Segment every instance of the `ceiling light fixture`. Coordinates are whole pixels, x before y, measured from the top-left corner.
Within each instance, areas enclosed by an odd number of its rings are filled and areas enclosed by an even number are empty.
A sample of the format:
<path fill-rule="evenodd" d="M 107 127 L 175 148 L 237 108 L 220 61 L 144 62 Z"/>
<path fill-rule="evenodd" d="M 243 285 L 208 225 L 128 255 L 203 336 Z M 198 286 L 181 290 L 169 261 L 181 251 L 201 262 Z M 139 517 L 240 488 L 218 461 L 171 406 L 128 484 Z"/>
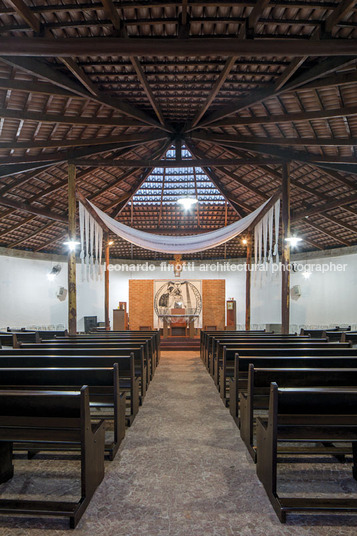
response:
<path fill-rule="evenodd" d="M 292 236 L 287 238 L 286 237 L 285 241 L 289 242 L 289 243 L 291 247 L 295 247 L 304 239 L 294 236 Z"/>
<path fill-rule="evenodd" d="M 177 203 L 181 205 L 185 210 L 187 210 L 191 209 L 193 205 L 194 205 L 199 202 L 198 201 L 196 198 L 189 196 L 185 196 L 187 197 L 182 197 L 177 200 Z"/>
<path fill-rule="evenodd" d="M 190 176 L 189 168 L 186 168 L 186 178 L 185 183 L 182 188 L 186 190 L 186 192 L 184 195 L 180 195 L 178 199 L 177 200 L 177 204 L 181 205 L 183 209 L 187 211 L 191 209 L 194 205 L 198 203 L 198 200 L 196 196 L 195 196 L 190 194 L 190 179 L 189 174 Z M 196 190 L 196 194 L 197 196 L 197 188 Z"/>
<path fill-rule="evenodd" d="M 80 244 L 80 242 L 75 240 L 69 240 L 63 243 L 63 244 L 68 246 L 69 251 L 75 251 L 76 247 L 76 246 Z"/>

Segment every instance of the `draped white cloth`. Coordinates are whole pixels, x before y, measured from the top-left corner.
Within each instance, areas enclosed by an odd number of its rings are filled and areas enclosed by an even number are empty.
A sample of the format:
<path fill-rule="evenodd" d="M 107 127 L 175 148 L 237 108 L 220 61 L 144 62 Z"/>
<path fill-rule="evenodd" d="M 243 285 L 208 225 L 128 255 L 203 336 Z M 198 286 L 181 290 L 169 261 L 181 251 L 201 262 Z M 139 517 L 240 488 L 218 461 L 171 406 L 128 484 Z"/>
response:
<path fill-rule="evenodd" d="M 103 272 L 102 263 L 102 252 L 103 230 L 102 228 L 88 212 L 82 203 L 79 203 L 80 238 L 81 248 L 80 256 L 81 262 L 82 281 L 87 280 L 87 281 L 94 280 L 99 278 L 102 279 Z"/>
<path fill-rule="evenodd" d="M 116 221 L 98 208 L 89 201 L 88 202 L 92 207 L 103 222 L 113 233 L 135 245 L 148 250 L 164 253 L 177 254 L 186 254 L 198 252 L 216 247 L 228 241 L 242 233 L 247 229 L 269 201 L 269 199 L 253 212 L 244 218 L 232 224 L 214 231 L 208 232 L 203 234 L 187 236 L 176 236 L 156 235 L 132 228 Z M 84 208 L 87 213 L 88 211 Z"/>
<path fill-rule="evenodd" d="M 260 286 L 264 278 L 270 277 L 272 274 L 272 265 L 275 257 L 275 262 L 279 263 L 279 254 L 278 250 L 279 234 L 280 199 L 278 200 L 257 224 L 254 229 L 254 255 L 255 265 L 257 268 L 254 273 L 254 282 Z M 264 270 L 259 270 L 260 266 L 264 268 Z"/>

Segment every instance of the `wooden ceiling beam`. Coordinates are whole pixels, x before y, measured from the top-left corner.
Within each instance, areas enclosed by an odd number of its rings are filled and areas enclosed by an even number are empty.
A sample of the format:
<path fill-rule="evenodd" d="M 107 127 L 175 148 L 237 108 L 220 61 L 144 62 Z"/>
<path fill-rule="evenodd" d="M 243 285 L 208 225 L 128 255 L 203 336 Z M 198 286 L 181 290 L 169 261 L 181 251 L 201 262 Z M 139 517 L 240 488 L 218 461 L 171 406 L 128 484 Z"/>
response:
<path fill-rule="evenodd" d="M 165 127 L 165 120 L 159 103 L 156 99 L 146 77 L 145 73 L 137 57 L 131 57 L 130 59 L 138 78 L 161 125 Z M 122 38 L 126 38 L 128 37 L 126 29 L 117 9 L 112 0 L 101 0 L 105 11 L 111 20 L 114 27 Z M 171 127 L 167 129 L 172 131 Z"/>
<path fill-rule="evenodd" d="M 349 12 L 353 11 L 357 0 L 341 0 L 334 10 L 329 15 L 326 19 L 323 25 L 324 33 L 330 34 L 334 26 L 338 24 Z"/>
<path fill-rule="evenodd" d="M 210 92 L 203 106 L 199 109 L 190 125 L 192 127 L 196 126 L 208 109 L 212 103 L 227 79 L 235 63 L 236 57 L 229 57 L 226 61 L 223 69 L 219 75 Z"/>
<path fill-rule="evenodd" d="M 17 174 L 29 172 L 46 167 L 50 167 L 61 164 L 69 160 L 72 160 L 76 158 L 84 158 L 88 156 L 100 154 L 111 151 L 116 151 L 124 149 L 131 149 L 138 145 L 146 144 L 148 140 L 144 140 L 140 142 L 121 143 L 102 145 L 75 150 L 64 151 L 46 155 L 45 157 L 52 158 L 48 161 L 42 161 L 38 159 L 41 157 L 30 157 L 26 155 L 23 157 L 13 157 L 1 159 L 2 166 L 0 166 L 0 178 L 8 176 L 13 176 Z M 22 163 L 14 163 L 17 161 Z"/>
<path fill-rule="evenodd" d="M 41 31 L 41 22 L 30 8 L 21 0 L 8 0 L 13 7 L 16 13 L 32 28 L 35 33 L 39 34 Z"/>
<path fill-rule="evenodd" d="M 286 161 L 298 161 L 313 165 L 324 170 L 324 172 L 329 174 L 336 171 L 344 173 L 354 174 L 357 173 L 357 165 L 348 163 L 344 164 L 331 164 L 323 162 L 316 156 L 310 153 L 294 150 L 290 148 L 286 149 L 266 143 L 255 144 L 253 143 L 248 143 L 246 139 L 244 143 L 238 143 L 235 141 L 226 141 L 227 138 L 218 139 L 214 136 L 212 140 L 209 136 L 200 135 L 200 140 L 205 141 L 225 147 L 229 147 L 260 154 L 274 156 Z M 346 178 L 338 175 L 334 175 L 334 178 L 347 185 L 352 188 L 354 187 L 352 181 Z"/>
<path fill-rule="evenodd" d="M 88 126 L 98 126 L 129 127 L 133 127 L 148 128 L 149 126 L 133 120 L 124 117 L 122 118 L 114 117 L 110 118 L 98 116 L 94 117 L 72 116 L 47 113 L 35 112 L 5 108 L 0 108 L 0 118 L 18 120 L 22 120 L 46 123 L 53 123 Z"/>
<path fill-rule="evenodd" d="M 323 23 L 321 27 L 319 23 L 315 28 L 310 37 L 310 41 L 318 40 L 322 37 L 330 36 L 332 29 L 352 6 L 355 4 L 355 0 L 342 0 Z M 284 70 L 275 83 L 275 90 L 278 91 L 289 81 L 309 56 L 309 54 L 299 58 L 295 58 L 290 64 L 288 68 Z"/>
<path fill-rule="evenodd" d="M 146 160 L 114 159 L 116 160 L 103 159 L 99 159 L 76 159 L 71 162 L 78 166 L 103 167 L 119 167 L 117 168 L 134 167 L 139 168 L 156 166 L 162 168 L 194 168 L 206 166 L 222 167 L 231 166 L 236 167 L 242 165 L 254 165 L 256 161 L 254 158 L 238 159 L 230 159 L 224 160 L 212 158 L 208 158 L 175 160 L 161 160 L 159 161 L 150 159 Z M 267 158 L 264 162 L 267 164 L 281 164 L 282 160 L 277 158 Z"/>
<path fill-rule="evenodd" d="M 357 145 L 357 138 L 338 138 L 334 137 L 328 138 L 283 138 L 267 137 L 245 136 L 233 134 L 225 134 L 212 132 L 202 138 L 202 131 L 195 131 L 191 134 L 193 138 L 219 142 L 234 143 L 238 145 L 245 144 L 259 144 L 270 145 L 293 146 L 298 147 L 313 146 L 317 147 L 324 146 L 331 146 L 335 147 L 342 146 L 353 146 Z"/>
<path fill-rule="evenodd" d="M 49 32 L 42 25 L 39 19 L 27 5 L 21 0 L 9 0 L 14 6 L 17 12 L 25 21 L 32 29 L 37 34 Z M 63 58 L 59 60 L 72 72 L 72 73 L 89 92 L 93 95 L 97 96 L 97 90 L 94 85 L 81 67 L 77 65 L 73 58 Z"/>
<path fill-rule="evenodd" d="M 310 221 L 304 221 L 304 225 L 305 224 L 318 231 L 328 236 L 337 242 L 338 242 L 345 245 L 346 246 L 351 246 L 351 243 L 341 238 L 337 235 L 324 228 L 320 225 L 314 223 Z"/>
<path fill-rule="evenodd" d="M 128 145 L 135 145 L 137 142 L 142 143 L 146 143 L 150 141 L 164 139 L 168 136 L 160 130 L 158 135 L 151 136 L 154 133 L 144 133 L 126 134 L 126 133 L 116 136 L 109 136 L 92 138 L 60 139 L 56 140 L 16 141 L 7 142 L 3 141 L 0 142 L 0 149 L 12 149 L 10 150 L 21 149 L 48 148 L 77 147 L 113 144 L 120 143 L 125 143 Z"/>
<path fill-rule="evenodd" d="M 68 97 L 81 99 L 88 98 L 79 95 L 75 95 L 71 92 L 51 83 L 43 82 L 33 82 L 14 79 L 6 79 L 0 78 L 0 89 L 32 93 L 36 94 L 53 95 L 63 97 Z M 353 72 L 349 73 L 345 73 L 335 74 L 326 78 L 318 79 L 299 87 L 299 91 L 314 89 L 318 89 L 327 87 L 331 87 L 349 85 L 357 82 L 357 72 Z M 202 122 L 200 128 L 205 126 Z M 155 73 L 159 76 L 160 76 L 160 73 Z"/>
<path fill-rule="evenodd" d="M 29 213 L 46 218 L 62 222 L 67 222 L 67 217 L 62 215 L 57 214 L 51 211 L 35 207 L 25 202 L 21 202 L 15 201 L 6 197 L 0 196 L 0 205 L 6 206 L 20 211 Z"/>
<path fill-rule="evenodd" d="M 164 127 L 153 118 L 144 112 L 129 103 L 113 97 L 109 97 L 105 94 L 97 92 L 95 96 L 88 91 L 83 86 L 49 65 L 37 59 L 12 56 L 1 55 L 0 59 L 7 64 L 25 71 L 37 77 L 41 78 L 70 92 L 75 95 L 89 99 L 119 111 L 128 116 L 149 125 L 164 129 Z M 54 40 L 55 44 L 58 41 Z"/>
<path fill-rule="evenodd" d="M 115 202 L 110 204 L 106 209 L 116 207 L 114 212 L 110 215 L 115 218 L 116 218 L 124 208 L 131 197 L 139 190 L 142 185 L 152 172 L 154 168 L 152 167 L 146 169 L 140 177 L 134 184 L 128 193 L 127 197 L 124 196 Z M 170 139 L 160 150 L 155 152 L 153 156 L 159 161 L 166 153 L 170 146 L 172 142 Z"/>
<path fill-rule="evenodd" d="M 340 199 L 336 199 L 332 201 L 322 204 L 316 207 L 313 207 L 300 213 L 295 214 L 292 218 L 292 222 L 308 218 L 313 215 L 320 214 L 323 212 L 346 206 L 346 205 L 353 204 L 357 203 L 357 194 L 356 194 Z"/>
<path fill-rule="evenodd" d="M 265 57 L 280 56 L 303 56 L 324 57 L 345 56 L 356 57 L 356 39 L 329 39 L 312 41 L 292 38 L 267 38 L 261 39 L 257 35 L 255 40 L 219 37 L 215 38 L 207 37 L 181 39 L 163 38 L 118 38 L 114 37 L 110 39 L 101 37 L 85 38 L 59 38 L 55 39 L 31 37 L 25 39 L 16 37 L 0 38 L 0 54 L 9 57 L 52 57 L 93 56 L 107 56 L 111 55 L 133 57 L 144 56 L 205 56 L 213 54 L 219 56 L 250 56 L 261 55 Z"/>
<path fill-rule="evenodd" d="M 140 8 L 177 7 L 181 7 L 183 0 L 143 0 L 133 1 L 114 1 L 115 9 L 130 10 Z M 310 9 L 315 8 L 323 8 L 331 12 L 335 7 L 335 3 L 330 1 L 312 0 L 270 0 L 272 6 L 292 8 L 290 7 L 306 8 Z M 45 13 L 78 11 L 78 4 L 74 3 L 62 4 L 59 3 L 55 4 L 41 5 L 30 7 L 34 13 Z M 224 0 L 224 6 L 230 6 L 235 7 L 239 6 L 252 7 L 256 6 L 256 0 Z M 222 6 L 222 2 L 218 0 L 189 0 L 191 6 L 208 7 L 206 6 L 218 7 Z M 81 3 L 81 10 L 93 10 L 102 8 L 102 2 L 98 1 L 91 2 L 85 2 Z M 3 6 L 0 9 L 0 14 L 14 14 L 16 9 Z"/>
<path fill-rule="evenodd" d="M 310 112 L 301 112 L 281 114 L 276 114 L 265 116 L 237 117 L 224 119 L 211 125 L 205 125 L 205 127 L 229 127 L 243 125 L 256 125 L 306 121 L 318 119 L 327 119 L 351 116 L 357 115 L 357 106 L 350 106 L 348 107 L 343 107 L 336 109 L 319 110 Z"/>
<path fill-rule="evenodd" d="M 28 235 L 7 245 L 8 248 L 13 248 L 33 238 L 44 231 L 47 230 L 57 224 L 58 226 L 58 222 L 54 223 L 50 223 L 46 224 L 29 235 Z M 53 239 L 52 239 L 50 243 L 52 243 Z M 37 252 L 37 249 L 33 250 Z M 60 222 L 61 224 L 64 222 Z M 67 225 L 68 223 L 64 224 Z"/>
<path fill-rule="evenodd" d="M 264 200 L 268 199 L 269 196 L 262 192 L 257 188 L 256 188 L 247 181 L 239 177 L 233 172 L 226 169 L 223 169 L 224 174 L 232 179 L 232 181 L 238 185 L 238 186 L 242 186 L 248 190 L 259 196 Z M 203 161 L 206 157 L 203 151 L 196 147 L 195 145 L 194 150 L 196 155 Z M 213 163 L 213 167 L 217 167 Z M 281 165 L 281 161 L 278 163 Z M 236 160 L 239 162 L 239 159 Z"/>
<path fill-rule="evenodd" d="M 231 194 L 227 189 L 221 182 L 220 178 L 216 174 L 210 167 L 204 167 L 203 170 L 213 183 L 217 189 L 230 205 L 239 217 L 243 218 L 247 211 L 249 214 L 252 210 L 252 208 L 240 201 L 233 198 Z M 193 156 L 197 157 L 196 148 L 193 144 L 191 140 L 185 139 L 185 143 L 187 147 Z M 245 210 L 244 214 L 241 209 Z"/>
<path fill-rule="evenodd" d="M 295 77 L 294 80 L 277 90 L 274 83 L 268 87 L 251 91 L 248 96 L 232 102 L 207 116 L 196 126 L 201 129 L 202 124 L 206 126 L 221 120 L 226 117 L 234 114 L 260 103 L 269 98 L 278 96 L 285 92 L 297 89 L 317 80 L 322 77 L 332 73 L 355 62 L 357 58 L 345 57 L 339 58 L 329 57 L 328 59 L 321 61 L 300 75 Z M 317 41 L 306 41 L 311 45 Z"/>
<path fill-rule="evenodd" d="M 31 216 L 30 216 L 10 227 L 6 229 L 0 233 L 0 237 L 2 237 L 18 229 L 24 225 L 37 218 L 39 216 L 33 215 Z"/>
<path fill-rule="evenodd" d="M 290 182 L 293 187 L 298 189 L 303 192 L 308 193 L 323 201 L 328 202 L 332 200 L 331 196 L 325 194 L 317 190 L 299 182 L 299 180 L 294 179 L 290 176 Z M 274 179 L 280 182 L 282 178 L 281 174 L 278 169 L 272 169 L 265 164 L 264 161 L 257 158 L 256 162 L 256 166 L 258 166 L 266 172 L 270 176 Z M 244 156 L 244 152 L 236 149 L 230 148 L 227 151 L 228 154 L 236 154 L 240 157 Z M 347 211 L 357 215 L 357 210 L 353 209 L 349 207 L 344 207 Z M 339 177 L 336 172 L 332 178 L 338 181 Z M 230 176 L 234 179 L 237 176 L 231 172 Z M 348 182 L 348 186 L 352 187 L 352 184 Z M 292 170 L 291 174 L 294 172 Z"/>

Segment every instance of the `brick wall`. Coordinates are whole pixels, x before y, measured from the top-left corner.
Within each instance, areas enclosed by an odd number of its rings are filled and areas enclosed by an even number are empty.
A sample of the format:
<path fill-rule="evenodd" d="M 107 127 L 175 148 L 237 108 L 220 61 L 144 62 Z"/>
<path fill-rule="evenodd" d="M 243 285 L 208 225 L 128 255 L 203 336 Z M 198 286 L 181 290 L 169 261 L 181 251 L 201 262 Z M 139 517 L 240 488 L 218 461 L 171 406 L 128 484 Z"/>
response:
<path fill-rule="evenodd" d="M 223 330 L 225 327 L 225 280 L 221 279 L 211 280 L 202 280 L 203 317 L 203 329 L 207 326 L 217 326 L 217 330 Z"/>
<path fill-rule="evenodd" d="M 154 291 L 154 284 L 153 280 L 137 280 L 131 279 L 129 282 L 129 321 L 131 330 L 139 330 L 140 326 L 149 326 L 153 327 L 154 297 L 153 295 Z"/>

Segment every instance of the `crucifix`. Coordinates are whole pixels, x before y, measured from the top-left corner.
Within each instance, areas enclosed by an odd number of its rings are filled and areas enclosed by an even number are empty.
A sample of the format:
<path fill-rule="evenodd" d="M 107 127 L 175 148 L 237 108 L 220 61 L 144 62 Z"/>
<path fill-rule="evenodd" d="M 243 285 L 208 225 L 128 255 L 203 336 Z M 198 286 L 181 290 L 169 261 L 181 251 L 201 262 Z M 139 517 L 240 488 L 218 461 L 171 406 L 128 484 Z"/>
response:
<path fill-rule="evenodd" d="M 182 271 L 184 266 L 186 263 L 186 261 L 182 261 L 182 255 L 178 254 L 174 255 L 174 260 L 170 261 L 169 264 L 172 265 L 173 265 L 175 278 L 176 277 L 180 277 Z"/>

